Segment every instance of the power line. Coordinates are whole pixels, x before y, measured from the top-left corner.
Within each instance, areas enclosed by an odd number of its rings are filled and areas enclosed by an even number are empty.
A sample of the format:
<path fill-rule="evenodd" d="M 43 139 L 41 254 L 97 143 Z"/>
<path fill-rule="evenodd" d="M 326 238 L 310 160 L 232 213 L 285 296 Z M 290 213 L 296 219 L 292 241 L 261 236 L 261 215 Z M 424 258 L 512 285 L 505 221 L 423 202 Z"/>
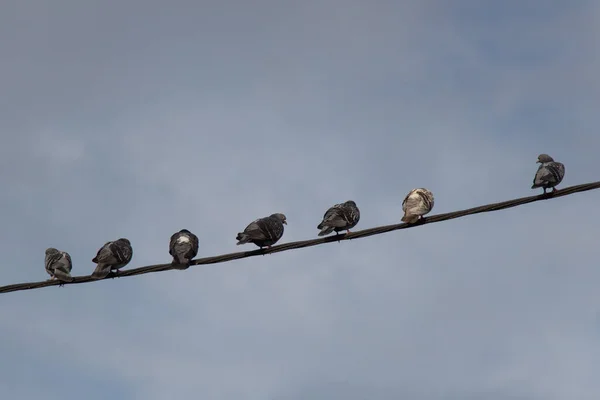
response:
<path fill-rule="evenodd" d="M 401 223 L 371 228 L 346 234 L 334 235 L 322 238 L 286 243 L 274 246 L 269 249 L 259 249 L 251 251 L 239 252 L 210 257 L 200 258 L 192 261 L 191 265 L 202 265 L 226 262 L 238 259 L 308 247 L 344 240 L 351 240 L 427 224 L 445 221 L 470 215 L 501 210 L 542 200 L 546 200 L 600 188 L 600 181 L 568 187 L 549 193 L 515 199 L 448 213 L 429 216 L 414 224 Z M 5 293 L 17 291 L 36 289 L 51 286 L 76 284 L 99 281 L 87 276 L 74 277 L 73 282 L 61 282 L 54 280 L 15 284 L 0 287 L 0 293 Z M 174 269 L 171 264 L 158 264 L 120 271 L 117 276 L 112 272 L 107 278 L 136 276 L 137 275 Z"/>

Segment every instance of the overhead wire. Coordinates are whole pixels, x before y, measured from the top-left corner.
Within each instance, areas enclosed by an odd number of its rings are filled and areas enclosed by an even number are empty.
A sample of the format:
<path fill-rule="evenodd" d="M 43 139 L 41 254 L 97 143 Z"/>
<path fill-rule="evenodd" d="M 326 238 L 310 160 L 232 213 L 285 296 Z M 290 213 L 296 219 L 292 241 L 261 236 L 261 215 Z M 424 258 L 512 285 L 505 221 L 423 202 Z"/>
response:
<path fill-rule="evenodd" d="M 244 258 L 315 246 L 335 242 L 358 239 L 402 229 L 411 228 L 454 219 L 481 213 L 497 211 L 544 200 L 548 200 L 591 190 L 600 189 L 600 181 L 567 187 L 553 192 L 494 203 L 452 212 L 428 216 L 413 224 L 401 223 L 370 228 L 353 232 L 340 234 L 314 239 L 284 243 L 267 248 L 232 253 L 195 259 L 191 261 L 192 266 L 222 263 Z M 14 284 L 0 287 L 0 293 L 6 293 L 18 291 L 37 289 L 45 287 L 77 284 L 102 281 L 108 279 L 117 277 L 122 278 L 175 269 L 171 263 L 152 265 L 122 270 L 117 273 L 111 272 L 106 278 L 98 280 L 87 276 L 77 276 L 70 282 L 62 282 L 54 280 Z"/>

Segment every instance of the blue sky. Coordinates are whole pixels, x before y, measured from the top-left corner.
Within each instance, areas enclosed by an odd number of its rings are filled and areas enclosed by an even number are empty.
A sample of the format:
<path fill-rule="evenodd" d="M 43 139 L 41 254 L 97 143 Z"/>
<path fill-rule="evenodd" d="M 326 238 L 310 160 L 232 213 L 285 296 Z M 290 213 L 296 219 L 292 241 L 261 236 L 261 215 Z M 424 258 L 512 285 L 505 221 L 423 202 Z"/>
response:
<path fill-rule="evenodd" d="M 43 264 L 45 248 L 56 247 L 72 254 L 75 275 L 89 275 L 95 266 L 90 261 L 104 242 L 127 236 L 135 249 L 130 267 L 167 262 L 169 235 L 185 227 L 200 236 L 200 257 L 236 251 L 235 235 L 253 219 L 282 211 L 289 219 L 282 242 L 314 238 L 322 215 L 330 205 L 353 198 L 362 211 L 358 229 L 399 222 L 403 197 L 414 187 L 427 187 L 436 195 L 434 214 L 529 195 L 538 153 L 547 153 L 566 165 L 565 186 L 598 180 L 600 69 L 600 4 L 590 1 L 384 1 L 330 0 L 297 2 L 255 1 L 57 1 L 9 0 L 0 4 L 0 172 L 3 188 L 0 250 L 4 256 L 0 285 L 47 279 Z M 177 271 L 1 295 L 0 308 L 0 392 L 10 399 L 165 399 L 180 398 L 292 400 L 309 399 L 521 400 L 596 399 L 600 396 L 599 367 L 600 302 L 597 239 L 599 193 L 593 191 L 554 200 L 353 241 Z"/>

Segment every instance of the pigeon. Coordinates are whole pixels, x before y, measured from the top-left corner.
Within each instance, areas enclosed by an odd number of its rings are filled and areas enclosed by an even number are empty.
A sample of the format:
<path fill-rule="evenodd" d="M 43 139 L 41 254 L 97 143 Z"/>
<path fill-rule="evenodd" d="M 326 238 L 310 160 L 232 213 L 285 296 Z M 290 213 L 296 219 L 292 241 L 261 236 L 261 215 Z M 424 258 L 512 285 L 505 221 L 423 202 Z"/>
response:
<path fill-rule="evenodd" d="M 565 167 L 563 163 L 553 161 L 553 158 L 546 154 L 539 154 L 537 163 L 541 163 L 535 175 L 531 189 L 539 188 L 543 188 L 545 195 L 547 189 L 552 188 L 552 192 L 556 191 L 555 187 L 561 182 L 565 174 Z"/>
<path fill-rule="evenodd" d="M 404 215 L 401 220 L 404 222 L 411 224 L 416 222 L 431 211 L 434 205 L 434 197 L 431 191 L 424 188 L 417 188 L 410 191 L 403 201 L 402 208 Z"/>
<path fill-rule="evenodd" d="M 69 282 L 73 281 L 73 277 L 70 274 L 72 267 L 72 261 L 70 255 L 66 252 L 57 250 L 56 248 L 48 248 L 45 252 L 45 268 L 47 273 L 51 276 L 50 280 L 58 279 L 62 282 Z"/>
<path fill-rule="evenodd" d="M 320 231 L 317 236 L 324 236 L 334 231 L 339 235 L 339 231 L 346 230 L 348 234 L 352 228 L 356 226 L 360 218 L 360 212 L 355 202 L 351 200 L 344 203 L 336 204 L 328 209 L 325 213 L 322 222 L 317 227 Z"/>
<path fill-rule="evenodd" d="M 106 277 L 113 270 L 119 271 L 118 270 L 126 265 L 131 261 L 133 254 L 133 250 L 130 241 L 124 237 L 117 240 L 108 242 L 98 250 L 97 255 L 91 261 L 98 264 L 91 276 L 94 279 L 101 279 Z"/>
<path fill-rule="evenodd" d="M 236 240 L 238 240 L 237 245 L 241 245 L 250 242 L 261 248 L 265 247 L 269 248 L 281 238 L 284 232 L 284 224 L 287 225 L 286 216 L 281 213 L 276 213 L 266 217 L 257 219 L 249 224 L 244 231 L 237 234 Z"/>
<path fill-rule="evenodd" d="M 170 239 L 169 252 L 173 257 L 172 265 L 174 265 L 176 269 L 184 270 L 189 268 L 192 259 L 197 255 L 199 244 L 197 236 L 186 229 L 183 229 L 172 235 Z"/>

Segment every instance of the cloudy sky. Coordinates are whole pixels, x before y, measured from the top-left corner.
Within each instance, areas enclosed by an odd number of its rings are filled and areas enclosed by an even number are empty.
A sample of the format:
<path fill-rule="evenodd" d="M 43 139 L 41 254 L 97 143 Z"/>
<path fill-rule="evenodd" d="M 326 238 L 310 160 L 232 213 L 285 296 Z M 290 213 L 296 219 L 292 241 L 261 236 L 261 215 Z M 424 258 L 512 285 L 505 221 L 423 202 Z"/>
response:
<path fill-rule="evenodd" d="M 255 248 L 235 246 L 235 235 L 253 219 L 282 211 L 289 219 L 282 242 L 316 237 L 318 223 L 328 206 L 350 199 L 357 201 L 362 217 L 357 229 L 399 222 L 403 197 L 413 187 L 428 187 L 437 197 L 433 214 L 539 193 L 530 189 L 538 154 L 544 152 L 567 165 L 562 187 L 599 180 L 600 4 L 593 1 L 365 0 L 276 1 L 4 0 L 0 6 L 0 86 L 1 268 L 0 285 L 48 279 L 43 267 L 44 249 L 51 246 L 71 252 L 75 275 L 89 275 L 94 267 L 90 260 L 104 242 L 126 236 L 135 247 L 131 267 L 168 262 L 169 235 L 185 227 L 200 236 L 200 257 Z M 0 295 L 0 392 L 5 399 L 246 399 L 583 400 L 600 398 L 600 300 L 597 240 L 599 190 L 511 209 L 362 239 L 177 271 Z"/>

